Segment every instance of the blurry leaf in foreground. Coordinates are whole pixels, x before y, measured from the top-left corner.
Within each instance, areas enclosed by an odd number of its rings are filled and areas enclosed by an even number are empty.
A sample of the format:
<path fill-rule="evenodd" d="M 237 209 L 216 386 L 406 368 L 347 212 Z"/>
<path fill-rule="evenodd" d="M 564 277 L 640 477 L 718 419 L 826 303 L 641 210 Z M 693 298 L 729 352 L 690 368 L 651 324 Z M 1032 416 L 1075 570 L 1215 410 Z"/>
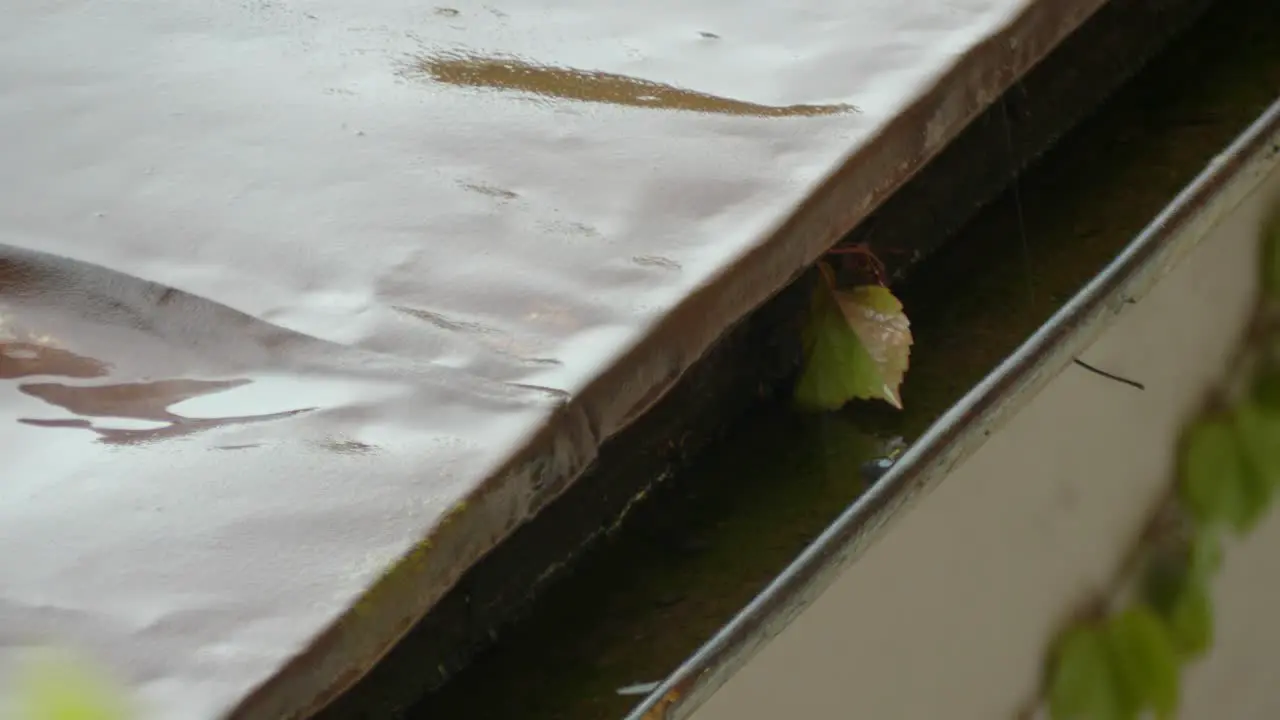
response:
<path fill-rule="evenodd" d="M 1223 549 L 1219 537 L 1213 533 L 1205 532 L 1197 532 L 1191 541 L 1188 556 L 1189 574 L 1193 581 L 1204 583 L 1208 583 L 1221 566 L 1223 558 Z"/>
<path fill-rule="evenodd" d="M 1171 718 L 1176 711 L 1179 699 L 1179 652 L 1166 626 L 1150 608 L 1139 605 L 1122 612 L 1108 621 L 1107 638 L 1111 658 L 1127 715 L 1138 715 L 1144 710 L 1153 710 L 1158 718 Z"/>
<path fill-rule="evenodd" d="M 1070 629 L 1059 641 L 1054 650 L 1048 689 L 1050 714 L 1053 720 L 1128 720 L 1122 689 L 1111 655 L 1104 629 L 1093 625 Z"/>
<path fill-rule="evenodd" d="M 1176 649 L 1183 658 L 1190 659 L 1198 657 L 1208 650 L 1213 641 L 1214 627 L 1212 602 L 1206 582 L 1190 579 L 1174 597 L 1166 613 L 1166 622 Z"/>
<path fill-rule="evenodd" d="M 805 352 L 804 368 L 795 390 L 796 404 L 810 409 L 835 410 L 853 399 L 881 399 L 898 408 L 902 407 L 899 390 L 909 364 L 909 356 L 912 339 L 908 320 L 899 301 L 884 287 L 866 286 L 843 291 L 835 289 L 833 274 L 828 266 L 820 263 L 821 280 L 815 288 L 804 334 Z"/>
<path fill-rule="evenodd" d="M 31 661 L 22 674 L 18 690 L 22 714 L 18 720 L 126 720 L 130 717 L 123 693 L 98 674 L 66 656 L 46 652 Z"/>
<path fill-rule="evenodd" d="M 1232 424 L 1222 418 L 1208 418 L 1193 424 L 1187 432 L 1180 465 L 1179 491 L 1180 497 L 1196 520 L 1204 526 L 1227 525 L 1239 530 L 1246 529 L 1257 517 L 1265 500 L 1252 495 L 1242 451 Z"/>
<path fill-rule="evenodd" d="M 1280 485 L 1280 411 L 1255 400 L 1243 403 L 1236 413 L 1236 425 L 1248 469 L 1255 475 L 1254 479 L 1262 485 L 1256 492 L 1264 495 L 1269 500 L 1273 489 Z"/>
<path fill-rule="evenodd" d="M 1252 400 L 1255 404 L 1269 411 L 1280 410 L 1280 371 L 1275 368 L 1266 368 L 1260 372 L 1257 378 L 1255 378 L 1251 392 Z"/>
<path fill-rule="evenodd" d="M 1190 660 L 1202 655 L 1212 643 L 1214 628 L 1210 584 L 1222 561 L 1222 550 L 1217 533 L 1202 528 L 1177 552 L 1153 558 L 1145 588 L 1144 598 L 1164 622 L 1174 647 L 1182 660 Z"/>

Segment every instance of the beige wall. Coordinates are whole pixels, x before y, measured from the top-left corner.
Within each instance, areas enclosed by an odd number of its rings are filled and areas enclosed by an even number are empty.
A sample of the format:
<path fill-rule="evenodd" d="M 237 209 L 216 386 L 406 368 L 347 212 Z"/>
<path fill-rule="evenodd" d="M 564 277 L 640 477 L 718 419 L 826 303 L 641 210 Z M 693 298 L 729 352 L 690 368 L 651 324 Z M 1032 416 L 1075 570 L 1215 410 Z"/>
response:
<path fill-rule="evenodd" d="M 1173 442 L 1184 422 L 1195 412 L 1207 385 L 1217 379 L 1239 336 L 1255 289 L 1255 253 L 1260 217 L 1269 201 L 1280 198 L 1280 170 L 1272 170 L 1269 179 L 1138 303 L 1128 308 L 1082 357 L 1090 364 L 1146 384 L 1142 392 L 1069 365 L 985 444 L 903 517 L 820 597 L 691 716 L 696 720 L 959 719 L 1011 718 L 1034 691 L 1047 643 L 1064 616 L 1108 579 L 1170 478 Z M 1187 678 L 1183 717 L 1212 720 L 1280 718 L 1280 616 L 1280 513 L 1273 514 L 1244 545 L 1230 551 L 1218 588 L 1218 646 Z"/>

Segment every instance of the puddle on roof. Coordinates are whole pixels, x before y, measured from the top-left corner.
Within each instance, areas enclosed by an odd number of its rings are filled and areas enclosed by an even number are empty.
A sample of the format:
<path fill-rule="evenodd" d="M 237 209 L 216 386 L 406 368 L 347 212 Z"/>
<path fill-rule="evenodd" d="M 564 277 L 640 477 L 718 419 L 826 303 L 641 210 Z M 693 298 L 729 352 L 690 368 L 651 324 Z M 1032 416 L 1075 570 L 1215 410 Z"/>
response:
<path fill-rule="evenodd" d="M 108 367 L 100 362 L 63 349 L 38 342 L 16 341 L 9 342 L 0 340 L 0 379 L 15 379 L 36 375 L 44 375 L 83 379 L 101 377 L 107 374 Z"/>
<path fill-rule="evenodd" d="M 139 337 L 113 338 L 97 353 L 13 326 L 7 313 L 0 318 L 0 384 L 42 404 L 11 408 L 0 421 L 38 428 L 88 430 L 108 445 L 134 445 L 181 437 L 219 427 L 277 420 L 327 407 L 351 406 L 374 396 L 389 397 L 400 391 L 399 385 L 330 377 L 256 372 L 202 379 L 191 377 L 178 365 L 158 377 L 152 373 L 161 368 L 137 364 L 138 355 L 165 354 L 163 340 L 153 345 Z M 89 344 L 102 343 L 101 335 Z"/>
<path fill-rule="evenodd" d="M 151 382 L 114 384 L 97 386 L 81 386 L 59 383 L 32 383 L 20 385 L 18 391 L 79 416 L 75 418 L 52 419 L 21 417 L 16 422 L 33 427 L 82 429 L 96 433 L 102 442 L 115 445 L 135 445 L 157 440 L 180 437 L 216 427 L 281 419 L 311 410 L 307 408 L 260 415 L 237 415 L 215 418 L 191 418 L 174 413 L 169 407 L 175 403 L 245 385 L 251 381 L 245 379 L 210 381 L 176 379 Z M 88 418 L 100 419 L 97 423 Z"/>
<path fill-rule="evenodd" d="M 727 98 L 625 75 L 538 64 L 515 57 L 472 55 L 461 52 L 420 57 L 414 64 L 414 70 L 438 82 L 457 86 L 523 92 L 548 98 L 615 105 L 741 116 L 772 117 L 819 116 L 858 112 L 855 106 L 844 104 L 800 104 L 785 106 L 767 105 Z"/>

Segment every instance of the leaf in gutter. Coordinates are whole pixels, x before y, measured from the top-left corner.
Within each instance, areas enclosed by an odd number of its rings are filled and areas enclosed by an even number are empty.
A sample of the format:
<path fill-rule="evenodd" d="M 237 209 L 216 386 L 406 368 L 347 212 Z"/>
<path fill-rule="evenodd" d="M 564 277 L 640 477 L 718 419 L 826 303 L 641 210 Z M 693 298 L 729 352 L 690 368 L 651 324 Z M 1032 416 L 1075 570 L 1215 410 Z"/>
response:
<path fill-rule="evenodd" d="M 836 290 L 832 270 L 825 264 L 819 264 L 821 279 L 815 288 L 804 333 L 805 355 L 803 372 L 795 390 L 795 400 L 802 408 L 834 411 L 853 399 L 881 399 L 900 409 L 902 405 L 899 390 L 909 364 L 909 356 L 912 340 L 909 324 L 900 303 L 887 289 L 877 286 L 865 286 L 846 291 Z"/>
<path fill-rule="evenodd" d="M 844 317 L 875 363 L 880 383 L 878 390 L 864 397 L 883 399 L 898 409 L 902 408 L 900 388 L 909 367 L 910 353 L 913 340 L 908 319 L 901 303 L 887 288 L 875 284 L 837 292 L 836 298 Z"/>

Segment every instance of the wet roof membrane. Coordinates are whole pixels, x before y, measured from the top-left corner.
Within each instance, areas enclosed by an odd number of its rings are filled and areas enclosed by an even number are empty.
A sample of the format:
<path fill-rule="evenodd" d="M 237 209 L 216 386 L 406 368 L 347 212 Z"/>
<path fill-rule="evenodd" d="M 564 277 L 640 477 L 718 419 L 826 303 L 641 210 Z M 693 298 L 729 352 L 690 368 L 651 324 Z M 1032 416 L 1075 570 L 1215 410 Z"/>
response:
<path fill-rule="evenodd" d="M 51 644 L 81 652 L 122 679 L 147 718 L 286 717 L 306 714 L 356 679 L 485 552 L 550 501 L 591 462 L 599 445 L 641 415 L 724 330 L 788 282 L 952 138 L 963 125 L 1101 4 L 1103 0 L 950 0 L 832 3 L 684 1 L 637 4 L 511 0 L 433 7 L 403 0 L 104 3 L 19 1 L 0 26 L 0 599 L 0 686 L 33 647 Z"/>

